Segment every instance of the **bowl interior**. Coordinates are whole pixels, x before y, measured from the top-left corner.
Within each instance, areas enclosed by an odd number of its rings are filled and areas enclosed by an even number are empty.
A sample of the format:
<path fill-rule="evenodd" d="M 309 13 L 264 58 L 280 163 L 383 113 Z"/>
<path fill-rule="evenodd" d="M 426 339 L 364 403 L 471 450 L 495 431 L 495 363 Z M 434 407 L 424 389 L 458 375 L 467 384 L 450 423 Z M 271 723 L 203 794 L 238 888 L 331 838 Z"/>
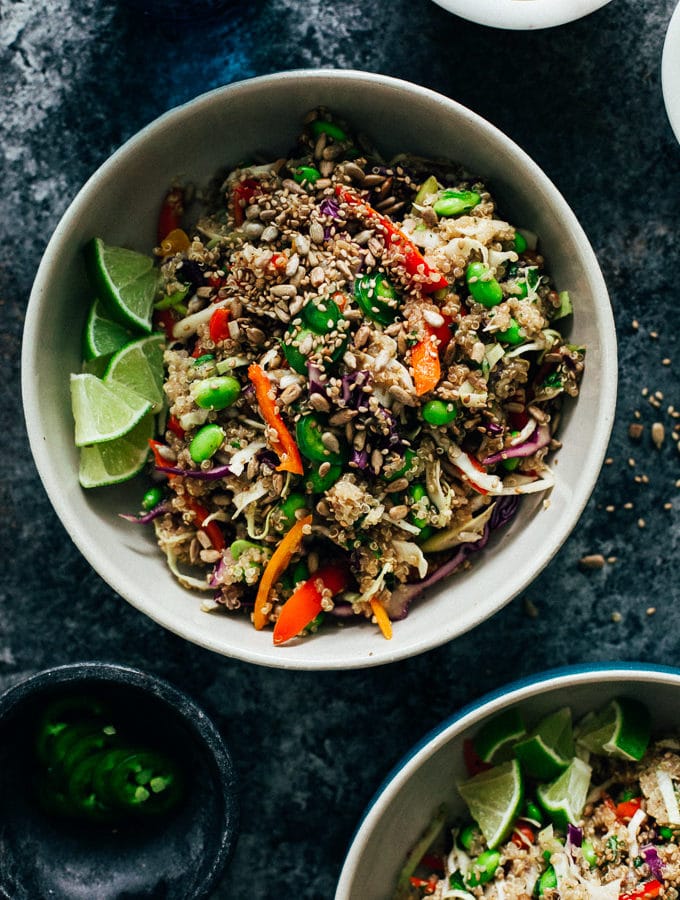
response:
<path fill-rule="evenodd" d="M 261 664 L 295 668 L 342 668 L 372 665 L 410 656 L 451 639 L 489 616 L 522 589 L 552 557 L 577 521 L 597 478 L 612 425 L 616 390 L 616 352 L 614 327 L 605 284 L 587 238 L 560 194 L 529 158 L 491 125 L 452 101 L 414 85 L 381 76 L 342 71 L 306 71 L 259 78 L 212 92 L 161 118 L 122 147 L 86 184 L 60 223 L 45 253 L 29 303 L 23 345 L 22 376 L 25 417 L 35 461 L 54 507 L 77 546 L 101 576 L 134 606 L 176 633 L 213 650 Z M 447 582 L 414 608 L 388 643 L 372 625 L 324 630 L 312 639 L 274 649 L 270 634 L 256 632 L 245 616 L 208 615 L 200 610 L 200 597 L 181 588 L 167 568 L 151 531 L 122 521 L 117 513 L 137 511 L 143 489 L 140 481 L 87 492 L 79 488 L 67 375 L 80 369 L 80 335 L 90 297 L 81 256 L 83 246 L 92 235 L 148 253 L 153 245 L 157 211 L 169 184 L 177 175 L 203 185 L 222 166 L 259 154 L 270 159 L 286 152 L 298 132 L 305 112 L 325 104 L 374 139 L 385 156 L 401 151 L 449 157 L 488 179 L 504 217 L 539 234 L 557 288 L 570 290 L 576 311 L 572 340 L 588 347 L 588 363 L 580 397 L 564 418 L 557 485 L 552 492 L 550 508 L 534 514 L 542 499 L 528 500 L 510 528 L 498 533 L 481 564 Z"/>
<path fill-rule="evenodd" d="M 453 823 L 457 816 L 465 817 L 465 807 L 455 788 L 456 781 L 468 778 L 463 761 L 463 742 L 474 735 L 484 721 L 503 709 L 517 706 L 523 711 L 528 725 L 535 724 L 541 717 L 563 706 L 570 706 L 575 719 L 594 709 L 600 708 L 615 696 L 630 696 L 644 702 L 652 713 L 654 732 L 660 735 L 676 734 L 680 720 L 680 670 L 629 671 L 617 668 L 603 671 L 578 671 L 533 682 L 495 695 L 446 722 L 414 748 L 411 754 L 396 767 L 370 805 L 352 841 L 338 885 L 335 900 L 351 900 L 357 896 L 365 900 L 388 900 L 409 850 L 426 827 L 441 803 L 446 803 Z"/>
<path fill-rule="evenodd" d="M 169 687 L 119 669 L 114 676 L 89 668 L 78 675 L 72 668 L 25 681 L 0 700 L 0 894 L 18 900 L 47 897 L 59 900 L 159 897 L 181 900 L 206 896 L 232 850 L 236 832 L 236 799 L 230 760 L 219 735 L 187 698 Z M 186 780 L 184 795 L 178 807 L 167 814 L 117 826 L 70 819 L 47 811 L 37 796 L 36 776 L 40 768 L 35 748 L 37 724 L 48 703 L 65 696 L 93 696 L 111 707 L 113 722 L 120 722 L 145 746 L 163 749 L 177 760 Z"/>

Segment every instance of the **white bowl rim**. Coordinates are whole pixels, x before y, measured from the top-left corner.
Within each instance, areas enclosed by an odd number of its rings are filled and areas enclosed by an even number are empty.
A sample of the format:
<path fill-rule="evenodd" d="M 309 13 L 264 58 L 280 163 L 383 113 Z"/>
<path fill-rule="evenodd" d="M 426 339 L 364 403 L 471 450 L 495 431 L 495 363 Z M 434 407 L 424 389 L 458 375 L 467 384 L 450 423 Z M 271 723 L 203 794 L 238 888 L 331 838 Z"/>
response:
<path fill-rule="evenodd" d="M 535 30 L 562 25 L 583 17 L 611 2 L 611 0 L 433 0 L 439 5 L 451 12 L 478 24 L 504 29 L 527 30 Z"/>
<path fill-rule="evenodd" d="M 577 217 L 546 173 L 518 144 L 481 116 L 448 97 L 405 80 L 359 70 L 343 69 L 298 69 L 250 78 L 208 91 L 162 114 L 123 143 L 86 181 L 64 213 L 48 243 L 38 269 L 26 311 L 21 358 L 23 410 L 33 458 L 50 501 L 70 537 L 90 565 L 114 591 L 155 622 L 183 638 L 214 652 L 260 665 L 277 668 L 311 670 L 340 670 L 371 667 L 409 658 L 450 641 L 480 624 L 517 596 L 542 571 L 569 536 L 591 496 L 605 456 L 614 419 L 617 389 L 617 349 L 614 319 L 607 289 L 596 255 Z M 581 478 L 573 491 L 570 512 L 554 527 L 554 540 L 538 549 L 530 572 L 510 572 L 504 602 L 491 608 L 481 603 L 461 621 L 457 616 L 440 625 L 435 636 L 421 636 L 396 646 L 383 638 L 370 653 L 357 658 L 342 654 L 317 656 L 314 651 L 299 657 L 282 653 L 267 640 L 259 650 L 243 649 L 235 640 L 226 646 L 202 621 L 176 623 L 162 605 L 139 595 L 133 596 L 112 556 L 90 542 L 86 530 L 70 509 L 60 482 L 60 471 L 41 436 L 37 384 L 29 375 L 39 364 L 37 333 L 39 317 L 31 313 L 49 282 L 49 273 L 69 239 L 69 232 L 100 182 L 156 130 L 162 130 L 169 120 L 189 115 L 197 108 L 245 89 L 252 91 L 259 86 L 301 79 L 322 81 L 330 78 L 392 87 L 443 105 L 475 123 L 481 133 L 502 142 L 533 175 L 551 196 L 551 202 L 580 240 L 591 280 L 597 284 L 597 295 L 607 300 L 597 308 L 603 324 L 600 378 L 601 412 L 591 431 L 590 477 Z"/>
<path fill-rule="evenodd" d="M 508 706 L 556 688 L 587 683 L 596 675 L 601 682 L 614 682 L 627 679 L 643 682 L 674 684 L 680 688 L 680 668 L 665 665 L 633 662 L 606 662 L 570 665 L 554 668 L 523 677 L 488 692 L 463 706 L 428 732 L 408 750 L 386 775 L 368 803 L 351 838 L 336 888 L 335 900 L 346 900 L 351 879 L 362 854 L 365 841 L 379 821 L 395 795 L 424 762 L 457 734 L 481 720 Z"/>
<path fill-rule="evenodd" d="M 680 1 L 676 6 L 668 25 L 662 53 L 661 71 L 662 91 L 666 110 L 669 122 L 676 138 L 680 143 Z"/>

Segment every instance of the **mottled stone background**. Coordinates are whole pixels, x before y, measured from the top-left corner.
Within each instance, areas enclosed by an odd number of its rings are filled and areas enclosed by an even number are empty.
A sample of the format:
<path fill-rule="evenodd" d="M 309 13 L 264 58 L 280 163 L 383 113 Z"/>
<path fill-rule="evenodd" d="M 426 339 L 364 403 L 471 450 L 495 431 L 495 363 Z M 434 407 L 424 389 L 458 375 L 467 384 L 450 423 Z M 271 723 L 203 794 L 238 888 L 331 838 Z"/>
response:
<path fill-rule="evenodd" d="M 232 749 L 243 788 L 242 836 L 216 898 L 330 898 L 353 827 L 385 774 L 413 742 L 459 705 L 510 680 L 560 664 L 612 660 L 676 663 L 680 622 L 678 560 L 680 459 L 667 406 L 680 407 L 679 289 L 680 151 L 665 116 L 660 83 L 661 51 L 674 0 L 615 0 L 584 20 L 542 32 L 506 32 L 469 24 L 425 0 L 387 2 L 264 0 L 238 5 L 207 24 L 143 16 L 133 1 L 126 5 L 98 0 L 0 0 L 0 342 L 3 463 L 0 472 L 0 690 L 41 667 L 86 658 L 119 660 L 159 673 L 187 690 L 214 715 Z M 319 674 L 271 671 L 216 657 L 165 632 L 114 595 L 81 558 L 50 508 L 32 462 L 23 426 L 19 384 L 19 350 L 27 299 L 41 253 L 60 216 L 86 178 L 123 141 L 160 113 L 212 87 L 256 74 L 319 65 L 360 68 L 414 80 L 462 102 L 507 132 L 546 170 L 576 211 L 598 255 L 611 293 L 620 344 L 620 393 L 609 458 L 576 531 L 534 585 L 476 631 L 419 658 L 370 671 Z M 592 552 L 617 559 L 600 570 L 581 572 L 578 559 Z M 647 429 L 637 445 L 627 435 L 636 409 Z M 662 421 L 668 436 L 659 450 L 650 441 L 650 425 Z M 643 387 L 664 394 L 658 411 L 640 394 Z"/>

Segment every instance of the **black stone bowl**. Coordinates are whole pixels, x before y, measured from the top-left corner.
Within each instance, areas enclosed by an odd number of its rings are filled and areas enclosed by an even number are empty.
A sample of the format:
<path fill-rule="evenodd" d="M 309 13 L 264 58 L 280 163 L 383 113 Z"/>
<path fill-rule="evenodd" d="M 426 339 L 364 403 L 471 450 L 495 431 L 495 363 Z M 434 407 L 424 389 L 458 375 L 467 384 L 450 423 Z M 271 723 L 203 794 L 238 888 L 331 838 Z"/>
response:
<path fill-rule="evenodd" d="M 210 895 L 237 842 L 238 804 L 233 764 L 218 730 L 193 700 L 172 685 L 147 673 L 116 664 L 89 662 L 53 667 L 23 681 L 0 696 L 0 897 L 18 900 L 192 900 Z M 47 812 L 40 802 L 35 787 L 37 768 L 35 741 L 38 720 L 47 703 L 63 695 L 93 695 L 109 704 L 115 717 L 142 743 L 164 748 L 181 766 L 186 786 L 180 803 L 166 814 L 113 825 L 72 819 Z"/>

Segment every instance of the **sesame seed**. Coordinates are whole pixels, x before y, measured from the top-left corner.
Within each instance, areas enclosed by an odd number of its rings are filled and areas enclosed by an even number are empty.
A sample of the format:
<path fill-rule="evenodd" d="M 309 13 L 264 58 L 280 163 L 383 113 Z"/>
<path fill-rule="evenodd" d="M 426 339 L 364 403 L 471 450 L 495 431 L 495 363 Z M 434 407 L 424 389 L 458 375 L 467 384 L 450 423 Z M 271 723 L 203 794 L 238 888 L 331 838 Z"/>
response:
<path fill-rule="evenodd" d="M 611 621 L 614 623 L 618 623 L 622 621 L 622 614 L 618 611 L 614 611 L 611 615 Z"/>
<path fill-rule="evenodd" d="M 656 612 L 656 607 L 651 606 L 646 609 L 646 613 L 649 617 L 650 616 L 654 615 Z"/>
<path fill-rule="evenodd" d="M 646 527 L 646 522 L 644 518 L 640 517 L 637 521 L 637 523 L 638 527 L 642 529 L 642 528 Z"/>

